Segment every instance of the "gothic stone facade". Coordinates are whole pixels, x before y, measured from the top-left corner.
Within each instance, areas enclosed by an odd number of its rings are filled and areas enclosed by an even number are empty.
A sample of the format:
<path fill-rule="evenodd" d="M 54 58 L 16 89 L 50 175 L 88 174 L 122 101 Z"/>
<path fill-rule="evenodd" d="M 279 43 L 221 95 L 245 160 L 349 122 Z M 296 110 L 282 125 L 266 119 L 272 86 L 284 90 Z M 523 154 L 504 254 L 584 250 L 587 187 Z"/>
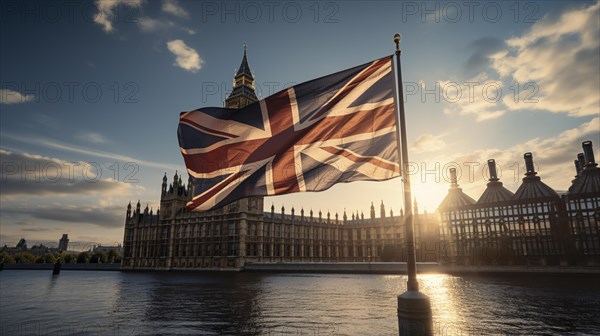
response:
<path fill-rule="evenodd" d="M 236 201 L 220 209 L 207 212 L 190 212 L 185 209 L 185 204 L 190 198 L 189 187 L 182 184 L 180 177 L 176 175 L 173 182 L 167 190 L 165 177 L 163 184 L 160 210 L 155 214 L 147 208 L 142 212 L 138 201 L 135 211 L 128 206 L 125 227 L 123 269 L 138 270 L 187 270 L 213 268 L 239 268 L 250 262 L 334 262 L 351 261 L 356 262 L 379 261 L 394 257 L 393 253 L 402 246 L 404 239 L 404 216 L 386 215 L 384 204 L 380 208 L 380 217 L 375 217 L 375 206 L 371 206 L 370 218 L 353 214 L 351 218 L 335 215 L 292 210 L 286 214 L 284 207 L 277 214 L 273 205 L 270 212 L 263 211 L 263 197 L 253 197 Z M 437 233 L 437 222 L 433 216 L 421 214 L 416 217 L 419 239 L 433 242 L 438 238 L 430 235 Z"/>

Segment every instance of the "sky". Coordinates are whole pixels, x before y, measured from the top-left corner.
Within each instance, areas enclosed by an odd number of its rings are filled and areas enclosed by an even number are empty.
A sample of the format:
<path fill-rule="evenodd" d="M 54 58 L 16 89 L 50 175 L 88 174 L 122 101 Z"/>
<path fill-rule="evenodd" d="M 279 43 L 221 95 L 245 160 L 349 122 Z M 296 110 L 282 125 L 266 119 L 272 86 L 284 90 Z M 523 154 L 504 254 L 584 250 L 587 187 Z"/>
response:
<path fill-rule="evenodd" d="M 457 167 L 461 188 L 476 200 L 483 191 L 488 177 L 487 159 L 496 159 L 502 183 L 515 192 L 524 173 L 523 153 L 532 152 L 541 180 L 560 192 L 568 189 L 575 173 L 573 162 L 584 140 L 594 141 L 596 157 L 600 159 L 600 6 L 597 1 L 499 1 L 455 2 L 433 1 L 257 1 L 195 1 L 155 0 L 113 1 L 98 0 L 61 2 L 5 1 L 0 3 L 0 244 L 14 246 L 20 238 L 52 245 L 66 232 L 78 249 L 93 244 L 113 245 L 122 242 L 126 205 L 139 201 L 157 211 L 160 199 L 160 186 L 165 172 L 171 182 L 175 171 L 185 171 L 176 136 L 179 112 L 210 106 L 220 107 L 231 90 L 233 77 L 247 43 L 248 60 L 256 80 L 257 94 L 263 98 L 284 88 L 394 53 L 393 34 L 401 33 L 402 68 L 413 195 L 422 211 L 434 212 L 449 188 L 449 168 Z M 337 185 L 325 192 L 266 197 L 265 207 L 331 212 L 368 213 L 372 202 L 398 214 L 403 204 L 400 178 L 384 182 L 359 182 Z"/>

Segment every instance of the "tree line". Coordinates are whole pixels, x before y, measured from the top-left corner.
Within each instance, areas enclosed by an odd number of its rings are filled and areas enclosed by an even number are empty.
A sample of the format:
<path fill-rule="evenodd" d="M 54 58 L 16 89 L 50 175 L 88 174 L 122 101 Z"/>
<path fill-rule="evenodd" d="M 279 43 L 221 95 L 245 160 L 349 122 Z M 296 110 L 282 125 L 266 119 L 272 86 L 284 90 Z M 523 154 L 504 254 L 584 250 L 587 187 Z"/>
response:
<path fill-rule="evenodd" d="M 122 257 L 120 253 L 111 250 L 106 253 L 101 251 L 93 252 L 84 251 L 77 254 L 68 252 L 56 253 L 52 253 L 48 252 L 42 255 L 37 256 L 30 252 L 18 252 L 16 253 L 0 252 L 0 261 L 7 263 L 56 263 L 59 256 L 62 263 L 121 263 Z"/>

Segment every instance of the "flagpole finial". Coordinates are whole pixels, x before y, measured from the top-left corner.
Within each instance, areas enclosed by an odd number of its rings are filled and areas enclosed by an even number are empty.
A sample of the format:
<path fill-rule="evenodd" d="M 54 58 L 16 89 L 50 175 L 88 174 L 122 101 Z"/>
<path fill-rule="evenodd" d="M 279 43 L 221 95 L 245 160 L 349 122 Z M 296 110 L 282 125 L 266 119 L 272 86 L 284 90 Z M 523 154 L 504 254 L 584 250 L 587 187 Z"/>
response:
<path fill-rule="evenodd" d="M 398 53 L 400 52 L 400 48 L 399 46 L 401 38 L 401 35 L 398 33 L 397 32 L 394 36 L 394 41 L 396 45 L 396 53 Z"/>

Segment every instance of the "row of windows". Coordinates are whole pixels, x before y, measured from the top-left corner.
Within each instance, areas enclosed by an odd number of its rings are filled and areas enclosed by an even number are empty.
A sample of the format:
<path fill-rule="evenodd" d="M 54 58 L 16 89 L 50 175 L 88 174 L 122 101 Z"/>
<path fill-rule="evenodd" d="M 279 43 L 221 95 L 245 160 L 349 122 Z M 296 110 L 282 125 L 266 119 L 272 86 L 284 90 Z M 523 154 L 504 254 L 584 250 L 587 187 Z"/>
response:
<path fill-rule="evenodd" d="M 482 244 L 471 241 L 457 246 L 456 252 L 457 256 L 468 256 L 479 249 L 484 248 L 490 249 L 494 252 L 487 252 L 483 254 L 489 257 L 495 254 L 499 256 L 511 254 L 515 256 L 536 256 L 559 255 L 564 253 L 561 247 L 550 239 L 543 239 L 538 237 L 533 239 L 526 239 L 515 241 L 507 245 L 503 245 L 498 242 L 491 244 Z"/>
<path fill-rule="evenodd" d="M 246 244 L 246 256 L 257 256 L 262 244 L 262 256 L 301 256 L 306 257 L 319 256 L 339 256 L 339 252 L 331 252 L 334 251 L 350 251 L 348 256 L 354 256 L 354 251 L 370 251 L 387 244 L 394 245 L 399 243 L 394 240 L 378 241 L 369 244 L 355 244 L 351 245 L 329 244 L 315 243 L 317 244 L 286 244 L 278 243 L 264 244 L 250 243 Z M 226 256 L 238 256 L 239 242 L 235 241 L 207 244 L 189 244 L 174 242 L 173 247 L 173 256 L 177 257 L 198 256 L 222 256 L 222 251 L 227 251 Z M 158 244 L 158 252 L 155 247 L 157 245 L 149 242 L 132 245 L 134 252 L 130 254 L 131 246 L 127 246 L 125 256 L 128 257 L 156 257 L 156 252 L 161 257 L 169 256 L 169 246 L 166 242 Z M 363 256 L 363 252 L 358 252 L 357 256 Z"/>
<path fill-rule="evenodd" d="M 297 226 L 265 224 L 263 230 L 263 237 L 273 237 L 300 238 L 329 239 L 338 240 L 341 238 L 344 240 L 360 240 L 364 238 L 369 241 L 373 237 L 380 239 L 383 237 L 390 238 L 400 236 L 400 230 L 395 230 L 391 228 L 384 230 L 378 228 L 374 229 L 353 229 L 340 231 L 340 229 L 328 229 Z M 221 236 L 224 224 L 215 223 L 217 224 L 178 225 L 174 225 L 174 236 L 177 238 L 190 237 L 200 237 Z M 240 233 L 238 224 L 234 222 L 227 223 L 227 236 L 239 236 Z M 258 226 L 256 223 L 249 223 L 247 229 L 247 236 L 259 236 Z M 150 238 L 152 234 L 142 236 L 142 240 Z"/>

